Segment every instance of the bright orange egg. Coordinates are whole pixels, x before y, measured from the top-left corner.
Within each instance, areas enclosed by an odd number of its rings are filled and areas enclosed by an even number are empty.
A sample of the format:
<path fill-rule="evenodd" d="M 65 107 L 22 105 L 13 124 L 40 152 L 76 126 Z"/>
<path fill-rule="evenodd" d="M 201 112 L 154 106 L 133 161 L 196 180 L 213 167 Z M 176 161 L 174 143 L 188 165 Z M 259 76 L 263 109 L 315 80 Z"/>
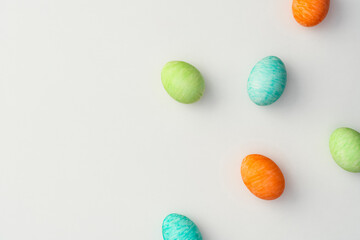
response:
<path fill-rule="evenodd" d="M 285 180 L 283 175 L 279 167 L 270 159 L 264 156 L 257 154 L 247 155 L 243 161 L 241 167 L 241 172 L 242 178 L 247 188 L 256 196 L 262 199 L 267 200 L 272 200 L 277 198 L 281 196 L 284 190 L 285 186 Z"/>
<path fill-rule="evenodd" d="M 330 0 L 293 0 L 292 10 L 293 12 L 294 17 L 298 23 L 306 27 L 309 27 L 314 26 L 320 23 L 326 16 L 328 12 L 330 4 Z"/>

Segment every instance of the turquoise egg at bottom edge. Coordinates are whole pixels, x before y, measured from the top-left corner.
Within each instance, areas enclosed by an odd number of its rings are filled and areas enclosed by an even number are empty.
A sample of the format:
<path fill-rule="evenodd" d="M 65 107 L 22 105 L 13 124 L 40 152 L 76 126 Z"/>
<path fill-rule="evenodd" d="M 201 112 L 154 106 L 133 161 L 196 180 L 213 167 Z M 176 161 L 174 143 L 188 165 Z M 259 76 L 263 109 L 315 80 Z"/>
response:
<path fill-rule="evenodd" d="M 164 219 L 162 226 L 162 230 L 163 238 L 165 240 L 202 240 L 202 237 L 200 232 L 198 228 L 190 219 L 185 216 L 178 214 L 174 213 L 169 215 Z"/>
<path fill-rule="evenodd" d="M 248 81 L 247 88 L 248 94 L 251 100 L 256 104 L 260 106 L 264 106 L 269 105 L 277 101 L 283 93 L 286 86 L 287 78 L 287 74 L 285 66 L 281 59 L 275 56 L 268 56 L 259 61 L 253 68 L 250 74 Z"/>

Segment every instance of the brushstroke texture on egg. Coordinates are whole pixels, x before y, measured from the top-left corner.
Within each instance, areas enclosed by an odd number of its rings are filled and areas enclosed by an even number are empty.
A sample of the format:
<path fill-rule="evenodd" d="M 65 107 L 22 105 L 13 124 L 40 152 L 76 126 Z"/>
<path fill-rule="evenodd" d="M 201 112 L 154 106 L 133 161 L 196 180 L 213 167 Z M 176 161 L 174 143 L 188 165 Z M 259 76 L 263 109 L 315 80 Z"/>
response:
<path fill-rule="evenodd" d="M 360 133 L 354 130 L 354 129 L 342 127 L 335 130 L 330 137 L 329 146 L 331 154 L 336 163 L 342 168 L 350 172 L 360 172 Z"/>
<path fill-rule="evenodd" d="M 205 84 L 203 78 L 201 74 L 195 67 L 188 63 L 180 61 L 171 61 L 166 64 L 163 68 L 161 73 L 161 77 L 162 83 L 165 89 L 169 95 L 177 101 L 186 104 L 193 103 L 199 100 L 202 96 L 204 92 L 205 88 Z"/>
<path fill-rule="evenodd" d="M 283 175 L 279 167 L 270 159 L 262 155 L 256 154 L 251 154 L 244 158 L 241 167 L 241 173 L 243 181 L 247 188 L 256 196 L 262 199 L 267 200 L 272 200 L 277 198 L 281 196 L 285 188 L 285 180 Z"/>
<path fill-rule="evenodd" d="M 198 228 L 190 219 L 185 216 L 178 214 L 174 213 L 169 215 L 164 219 L 162 226 L 162 230 L 163 238 L 165 240 L 202 240 L 202 237 L 200 232 Z"/>
<path fill-rule="evenodd" d="M 259 61 L 253 68 L 251 72 L 248 80 L 247 87 L 248 94 L 251 100 L 256 104 L 262 106 L 270 105 L 271 104 L 278 100 L 284 91 L 286 85 L 287 79 L 287 74 L 285 66 L 281 59 L 277 57 L 273 56 L 268 56 Z"/>
<path fill-rule="evenodd" d="M 300 24 L 306 27 L 311 27 L 316 25 L 323 21 L 327 14 L 329 10 L 330 2 L 330 0 L 293 0 L 292 11 L 293 11 L 293 15 L 296 21 Z"/>

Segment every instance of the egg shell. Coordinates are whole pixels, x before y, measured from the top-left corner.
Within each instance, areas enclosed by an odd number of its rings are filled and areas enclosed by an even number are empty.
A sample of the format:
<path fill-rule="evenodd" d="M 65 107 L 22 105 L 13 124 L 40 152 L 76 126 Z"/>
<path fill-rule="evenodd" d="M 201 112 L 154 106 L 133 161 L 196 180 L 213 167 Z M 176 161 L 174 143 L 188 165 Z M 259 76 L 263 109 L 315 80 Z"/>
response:
<path fill-rule="evenodd" d="M 164 219 L 162 226 L 162 230 L 163 238 L 165 240 L 202 240 L 202 237 L 200 232 L 198 228 L 190 219 L 185 216 L 178 214 L 174 213 L 169 215 Z"/>
<path fill-rule="evenodd" d="M 329 144 L 330 151 L 333 158 L 338 165 L 345 170 L 352 172 L 360 172 L 360 133 L 355 130 L 350 128 L 343 127 L 335 130 L 330 137 Z"/>
<path fill-rule="evenodd" d="M 292 9 L 295 20 L 300 24 L 306 27 L 311 27 L 316 25 L 323 21 L 327 14 L 329 10 L 330 4 L 330 0 L 293 0 Z"/>
<path fill-rule="evenodd" d="M 281 196 L 285 188 L 285 180 L 283 175 L 279 167 L 270 159 L 262 155 L 256 154 L 251 154 L 244 158 L 241 167 L 241 173 L 243 181 L 246 186 L 253 194 L 259 198 L 266 200 L 272 200 L 277 198 Z"/>
<path fill-rule="evenodd" d="M 273 103 L 278 100 L 283 93 L 286 86 L 287 78 L 287 74 L 285 66 L 281 59 L 275 56 L 268 56 L 259 61 L 253 68 L 251 72 L 248 80 L 247 87 L 248 94 L 251 100 L 256 104 L 260 106 L 264 106 L 269 105 Z"/>
<path fill-rule="evenodd" d="M 187 104 L 193 103 L 197 101 L 201 98 L 203 94 L 205 89 L 205 85 L 204 80 L 201 74 L 195 67 L 188 63 L 181 61 L 171 61 L 166 64 L 163 68 L 161 73 L 161 77 L 162 83 L 165 89 L 169 95 L 177 101 L 182 103 Z"/>

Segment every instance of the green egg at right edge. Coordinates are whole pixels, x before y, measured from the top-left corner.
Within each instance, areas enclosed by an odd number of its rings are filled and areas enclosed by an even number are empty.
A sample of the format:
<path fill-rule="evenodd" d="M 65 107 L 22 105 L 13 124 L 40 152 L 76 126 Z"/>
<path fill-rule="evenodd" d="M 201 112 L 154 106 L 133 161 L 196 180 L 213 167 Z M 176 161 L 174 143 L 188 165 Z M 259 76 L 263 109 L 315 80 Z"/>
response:
<path fill-rule="evenodd" d="M 330 138 L 329 145 L 331 154 L 336 163 L 342 168 L 347 171 L 352 172 L 360 172 L 360 133 L 350 128 L 343 127 L 335 130 L 332 134 Z"/>

